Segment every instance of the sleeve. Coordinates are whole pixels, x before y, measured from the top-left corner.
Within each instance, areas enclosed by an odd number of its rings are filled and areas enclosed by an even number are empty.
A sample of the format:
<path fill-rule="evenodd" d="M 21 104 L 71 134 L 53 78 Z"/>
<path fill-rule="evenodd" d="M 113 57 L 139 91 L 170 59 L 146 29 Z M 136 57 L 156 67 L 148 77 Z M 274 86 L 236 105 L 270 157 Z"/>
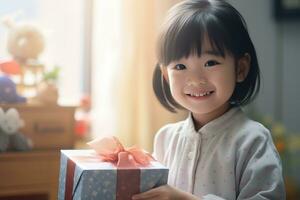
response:
<path fill-rule="evenodd" d="M 249 141 L 244 142 L 240 147 L 237 154 L 236 172 L 237 194 L 238 194 L 237 199 L 240 200 L 261 200 L 259 199 L 281 200 L 285 199 L 285 189 L 283 180 L 281 163 L 279 155 L 274 145 L 270 134 L 268 130 L 264 129 L 263 134 L 259 134 L 254 137 Z"/>

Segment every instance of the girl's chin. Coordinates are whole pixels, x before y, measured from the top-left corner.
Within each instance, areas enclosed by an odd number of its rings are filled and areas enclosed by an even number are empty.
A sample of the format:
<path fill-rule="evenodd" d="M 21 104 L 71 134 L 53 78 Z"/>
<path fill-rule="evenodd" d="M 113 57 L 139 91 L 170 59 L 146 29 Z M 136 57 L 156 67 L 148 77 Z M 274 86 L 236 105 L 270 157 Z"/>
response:
<path fill-rule="evenodd" d="M 217 109 L 215 107 L 209 106 L 186 106 L 185 108 L 189 111 L 193 113 L 193 114 L 200 115 L 205 115 L 213 112 Z"/>

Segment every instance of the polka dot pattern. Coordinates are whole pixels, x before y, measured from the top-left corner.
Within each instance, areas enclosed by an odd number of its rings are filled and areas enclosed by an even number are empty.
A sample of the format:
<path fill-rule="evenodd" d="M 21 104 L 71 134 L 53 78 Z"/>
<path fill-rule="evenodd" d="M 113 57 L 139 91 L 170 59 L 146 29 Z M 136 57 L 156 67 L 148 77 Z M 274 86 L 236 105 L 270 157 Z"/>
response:
<path fill-rule="evenodd" d="M 78 192 L 78 198 L 74 198 L 76 199 L 87 200 L 97 200 L 101 199 L 106 200 L 111 200 L 115 199 L 116 189 L 116 183 L 117 171 L 115 170 L 103 170 L 99 171 L 93 170 L 89 170 L 83 172 L 81 179 L 75 193 L 75 197 L 76 197 Z"/>
<path fill-rule="evenodd" d="M 117 181 L 117 169 L 111 165 L 104 163 L 101 168 L 102 163 L 93 170 L 91 166 L 85 167 L 82 163 L 76 166 L 74 174 L 74 179 L 73 196 L 74 200 L 112 200 L 116 199 Z M 140 192 L 146 191 L 150 189 L 167 183 L 168 175 L 168 169 L 163 166 L 157 162 L 153 162 L 151 167 L 149 168 L 144 167 L 140 169 Z M 64 200 L 65 187 L 66 179 L 66 171 L 68 156 L 68 152 L 64 152 L 67 154 L 61 153 L 61 161 L 59 183 L 59 189 L 58 200 Z M 124 189 L 131 186 L 123 185 Z M 75 154 L 72 150 L 72 157 Z"/>
<path fill-rule="evenodd" d="M 167 183 L 168 175 L 168 169 L 141 169 L 140 189 L 141 192 L 143 192 L 155 187 L 157 187 L 163 185 Z"/>

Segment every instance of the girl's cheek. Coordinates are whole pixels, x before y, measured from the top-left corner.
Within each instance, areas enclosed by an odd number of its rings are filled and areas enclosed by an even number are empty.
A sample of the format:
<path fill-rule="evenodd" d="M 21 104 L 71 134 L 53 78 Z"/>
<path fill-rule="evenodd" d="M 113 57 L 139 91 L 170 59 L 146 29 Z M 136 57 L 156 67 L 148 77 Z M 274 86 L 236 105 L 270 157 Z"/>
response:
<path fill-rule="evenodd" d="M 174 80 L 175 81 L 180 81 L 184 78 L 184 74 L 176 71 L 174 72 L 169 73 L 169 78 Z"/>
<path fill-rule="evenodd" d="M 184 83 L 183 79 L 179 76 L 172 76 L 171 78 L 170 76 L 169 82 L 170 80 L 170 85 L 173 85 L 170 87 L 177 88 L 183 85 Z"/>

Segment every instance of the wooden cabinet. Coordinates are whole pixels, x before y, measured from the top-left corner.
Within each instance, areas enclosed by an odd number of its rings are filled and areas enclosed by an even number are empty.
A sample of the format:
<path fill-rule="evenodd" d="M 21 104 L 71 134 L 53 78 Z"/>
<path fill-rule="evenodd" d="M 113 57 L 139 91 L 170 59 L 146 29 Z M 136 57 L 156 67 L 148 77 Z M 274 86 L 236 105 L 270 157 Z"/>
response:
<path fill-rule="evenodd" d="M 28 199 L 32 199 L 36 195 L 40 196 L 40 200 L 44 197 L 43 199 L 48 200 L 53 200 L 57 199 L 58 183 L 59 174 L 60 158 L 60 152 L 57 150 L 51 150 L 47 151 L 37 151 L 4 153 L 0 154 L 0 175 L 1 179 L 0 184 L 0 199 L 18 199 L 24 198 L 28 195 Z"/>
<path fill-rule="evenodd" d="M 21 104 L 2 104 L 0 107 L 6 110 L 10 108 L 16 108 L 20 114 L 20 117 L 24 120 L 25 126 L 19 131 L 27 137 L 31 139 L 34 145 L 32 151 L 22 152 L 8 152 L 0 153 L 0 200 L 53 200 L 57 199 L 58 184 L 60 161 L 60 149 L 70 149 L 74 147 L 74 124 L 75 122 L 74 117 L 75 107 L 57 106 L 53 105 L 48 106 Z"/>
<path fill-rule="evenodd" d="M 16 108 L 20 114 L 20 117 L 24 120 L 25 126 L 19 131 L 32 140 L 34 149 L 51 149 L 72 148 L 74 145 L 74 117 L 75 107 L 68 106 L 46 105 L 48 106 L 42 105 L 18 104 L 4 104 L 0 106 L 5 110 L 12 108 Z"/>

